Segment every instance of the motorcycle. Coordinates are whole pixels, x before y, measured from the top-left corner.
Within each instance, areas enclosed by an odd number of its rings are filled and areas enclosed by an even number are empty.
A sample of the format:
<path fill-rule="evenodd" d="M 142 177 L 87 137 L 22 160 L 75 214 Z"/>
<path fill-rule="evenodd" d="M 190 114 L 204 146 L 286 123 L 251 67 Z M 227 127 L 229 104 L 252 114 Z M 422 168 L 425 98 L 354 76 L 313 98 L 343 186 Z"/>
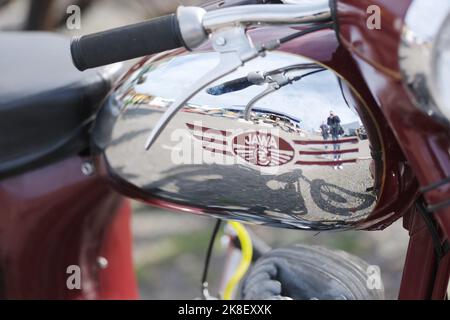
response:
<path fill-rule="evenodd" d="M 224 298 L 231 298 L 252 260 L 252 239 L 237 221 L 307 231 L 383 230 L 400 218 L 411 235 L 398 299 L 446 299 L 450 268 L 449 248 L 450 220 L 450 164 L 449 109 L 447 88 L 450 18 L 450 6 L 447 1 L 404 0 L 400 1 L 374 0 L 370 8 L 365 1 L 349 0 L 316 1 L 286 0 L 279 3 L 254 4 L 252 0 L 233 7 L 221 2 L 208 11 L 199 7 L 179 7 L 176 14 L 75 39 L 70 43 L 73 63 L 82 73 L 75 70 L 67 56 L 67 41 L 51 35 L 0 34 L 0 43 L 8 43 L 0 64 L 6 75 L 11 76 L 0 97 L 0 160 L 0 195 L 2 206 L 0 218 L 0 298 L 109 299 L 137 299 L 137 290 L 131 260 L 130 207 L 126 197 L 171 210 L 230 220 L 242 252 L 242 261 L 224 291 Z M 299 246 L 263 252 L 238 289 L 242 298 L 381 298 L 379 293 L 366 294 L 361 272 L 365 265 L 352 256 Z M 292 274 L 316 283 L 349 281 L 353 285 L 320 297 L 323 287 L 314 288 L 308 294 L 296 284 Z M 67 290 L 67 266 L 78 266 L 82 271 L 81 290 Z M 340 128 L 325 138 L 316 131 L 324 120 L 337 117 Z M 145 57 L 122 75 L 118 62 L 139 57 Z M 345 127 L 354 130 L 364 126 L 366 139 L 345 135 Z M 261 273 L 277 279 L 258 287 Z M 204 281 L 204 298 L 210 298 Z"/>

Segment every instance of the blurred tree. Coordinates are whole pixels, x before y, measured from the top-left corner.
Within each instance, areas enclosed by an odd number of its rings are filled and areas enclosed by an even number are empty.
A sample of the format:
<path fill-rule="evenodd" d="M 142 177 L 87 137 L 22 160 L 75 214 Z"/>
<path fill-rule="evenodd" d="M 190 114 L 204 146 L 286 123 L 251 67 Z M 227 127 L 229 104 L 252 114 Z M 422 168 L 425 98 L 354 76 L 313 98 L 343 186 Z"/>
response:
<path fill-rule="evenodd" d="M 65 23 L 67 17 L 66 14 L 67 7 L 71 5 L 77 5 L 83 10 L 87 8 L 92 2 L 92 0 L 30 0 L 28 15 L 24 25 L 24 30 L 53 30 L 61 26 Z"/>
<path fill-rule="evenodd" d="M 82 11 L 87 10 L 90 6 L 96 2 L 105 2 L 105 0 L 26 0 L 27 12 L 22 22 L 19 23 L 20 29 L 27 30 L 54 30 L 60 27 L 64 26 L 67 16 L 66 9 L 71 5 L 78 5 Z M 143 10 L 149 18 L 172 12 L 180 5 L 198 5 L 206 1 L 204 0 L 128 0 L 127 5 L 137 7 L 138 10 Z M 8 5 L 17 0 L 0 0 L 0 9 L 4 8 Z"/>

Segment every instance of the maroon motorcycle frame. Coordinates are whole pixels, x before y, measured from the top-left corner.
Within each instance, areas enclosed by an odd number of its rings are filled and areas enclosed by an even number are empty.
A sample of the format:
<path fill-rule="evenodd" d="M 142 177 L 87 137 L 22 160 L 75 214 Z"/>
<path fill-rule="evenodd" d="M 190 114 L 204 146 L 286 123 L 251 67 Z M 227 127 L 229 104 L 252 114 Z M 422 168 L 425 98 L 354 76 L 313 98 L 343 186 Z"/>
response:
<path fill-rule="evenodd" d="M 398 21 L 404 21 L 407 10 L 412 1 L 392 1 L 380 0 L 371 2 L 342 0 L 337 2 L 337 14 L 339 18 L 339 40 L 349 53 L 355 62 L 386 121 L 396 138 L 402 151 L 417 179 L 429 207 L 447 202 L 450 195 L 450 188 L 449 184 L 435 185 L 450 177 L 450 156 L 447 151 L 450 145 L 450 138 L 447 128 L 423 113 L 419 112 L 412 102 L 403 85 L 400 71 L 398 53 L 401 31 Z M 433 248 L 433 240 L 423 219 L 419 218 L 417 211 L 413 206 L 404 219 L 404 224 L 411 234 L 399 298 L 404 299 L 443 299 L 446 295 L 450 269 L 448 254 L 438 259 Z M 446 246 L 450 232 L 450 207 L 444 206 L 432 212 L 427 212 L 427 218 L 436 223 L 436 230 L 440 247 Z M 361 18 L 369 4 L 379 5 L 381 12 L 381 30 L 369 30 L 366 25 L 366 20 Z"/>
<path fill-rule="evenodd" d="M 450 234 L 450 206 L 423 215 L 416 203 L 422 196 L 428 207 L 450 200 L 450 187 L 447 183 L 434 188 L 426 188 L 450 177 L 450 137 L 447 128 L 418 110 L 412 103 L 403 86 L 398 63 L 398 50 L 400 35 L 396 21 L 404 17 L 410 1 L 373 0 L 369 3 L 378 5 L 382 12 L 381 30 L 369 30 L 366 26 L 367 1 L 340 0 L 335 3 L 339 30 L 322 30 L 284 44 L 280 50 L 305 56 L 333 70 L 348 82 L 370 111 L 376 125 L 367 131 L 375 130 L 382 136 L 385 171 L 382 191 L 377 208 L 361 228 L 367 230 L 381 230 L 402 217 L 410 239 L 399 296 L 400 299 L 445 299 L 450 271 L 450 255 L 437 256 L 436 247 L 443 248 Z M 0 181 L 0 299 L 136 299 L 138 295 L 132 260 L 132 245 L 130 227 L 131 208 L 128 201 L 112 189 L 112 185 L 140 199 L 139 191 L 109 180 L 101 158 L 75 156 L 48 166 Z M 67 267 L 71 265 L 80 265 L 82 277 L 82 290 L 67 289 Z M 183 206 L 158 199 L 146 200 L 150 204 L 172 210 L 203 214 L 203 209 Z M 267 28 L 253 33 L 256 38 L 268 37 L 287 31 L 282 28 Z M 91 176 L 83 174 L 81 168 L 85 161 L 95 161 L 97 169 Z M 99 262 L 102 257 L 108 261 L 107 267 Z M 133 69 L 141 67 L 145 59 Z M 130 71 L 123 79 L 131 76 Z"/>

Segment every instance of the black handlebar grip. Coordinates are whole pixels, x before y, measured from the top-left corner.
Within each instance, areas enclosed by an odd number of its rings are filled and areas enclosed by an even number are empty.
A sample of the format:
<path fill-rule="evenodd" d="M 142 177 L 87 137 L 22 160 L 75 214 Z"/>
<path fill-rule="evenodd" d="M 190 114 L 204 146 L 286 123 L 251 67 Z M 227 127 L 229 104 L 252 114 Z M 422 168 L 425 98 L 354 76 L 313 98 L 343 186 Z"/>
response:
<path fill-rule="evenodd" d="M 73 38 L 71 45 L 71 51 L 73 62 L 77 69 L 82 71 L 87 69 L 106 65 L 173 49 L 183 46 L 183 42 L 178 23 L 177 17 L 173 14 L 136 24 L 117 28 L 89 35 Z"/>

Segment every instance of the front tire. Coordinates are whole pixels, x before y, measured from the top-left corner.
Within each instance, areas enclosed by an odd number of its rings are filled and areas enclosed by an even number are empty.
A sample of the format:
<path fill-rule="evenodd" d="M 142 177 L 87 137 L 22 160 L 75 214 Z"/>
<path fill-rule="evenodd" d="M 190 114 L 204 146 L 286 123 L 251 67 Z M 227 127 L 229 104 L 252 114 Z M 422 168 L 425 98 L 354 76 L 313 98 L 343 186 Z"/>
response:
<path fill-rule="evenodd" d="M 245 300 L 278 299 L 285 297 L 297 300 L 384 300 L 384 290 L 381 279 L 372 283 L 369 277 L 374 275 L 370 273 L 371 267 L 360 258 L 340 250 L 332 250 L 321 247 L 301 245 L 295 245 L 290 247 L 272 250 L 260 258 L 249 271 L 243 281 L 240 290 L 240 297 Z"/>

